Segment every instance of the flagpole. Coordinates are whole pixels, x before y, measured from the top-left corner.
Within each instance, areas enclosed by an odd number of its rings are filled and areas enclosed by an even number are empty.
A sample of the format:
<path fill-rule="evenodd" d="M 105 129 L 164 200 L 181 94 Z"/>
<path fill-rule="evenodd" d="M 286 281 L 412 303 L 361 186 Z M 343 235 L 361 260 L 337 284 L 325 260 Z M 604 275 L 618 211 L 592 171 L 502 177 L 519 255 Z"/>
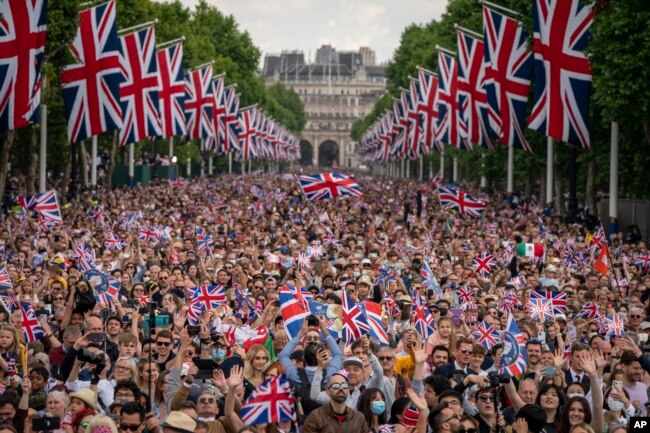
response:
<path fill-rule="evenodd" d="M 489 2 L 485 0 L 478 0 L 478 3 L 490 8 L 498 9 L 504 12 L 510 13 L 511 14 L 515 16 L 521 16 L 521 14 L 520 13 L 513 10 L 500 5 Z"/>
<path fill-rule="evenodd" d="M 179 42 L 183 42 L 186 40 L 185 36 L 181 36 L 181 37 L 155 45 L 157 50 L 162 49 L 177 43 Z"/>
<path fill-rule="evenodd" d="M 208 176 L 210 176 L 210 178 L 213 174 L 213 156 L 211 153 L 208 159 Z"/>
<path fill-rule="evenodd" d="M 444 148 L 444 146 L 440 151 L 440 171 L 442 174 L 444 179 L 445 164 Z"/>
<path fill-rule="evenodd" d="M 429 161 L 429 179 L 432 179 L 433 177 L 433 161 L 431 158 Z"/>
<path fill-rule="evenodd" d="M 454 25 L 454 29 L 461 32 L 473 37 L 480 39 L 482 39 L 483 35 L 479 33 L 461 26 L 459 24 L 455 23 Z"/>
<path fill-rule="evenodd" d="M 98 148 L 98 139 L 97 135 L 93 135 L 91 143 L 91 186 L 96 188 L 97 184 L 97 164 L 96 164 Z"/>
<path fill-rule="evenodd" d="M 510 196 L 513 193 L 514 185 L 513 186 L 514 180 L 514 147 L 509 145 L 508 150 L 508 160 L 507 183 L 507 192 Z"/>
<path fill-rule="evenodd" d="M 129 27 L 125 29 L 118 30 L 118 35 L 122 35 L 140 30 L 150 26 L 154 26 L 158 23 L 158 19 L 154 19 L 154 20 L 136 25 Z"/>
<path fill-rule="evenodd" d="M 547 136 L 547 157 L 546 190 L 546 205 L 552 204 L 553 200 L 553 163 L 554 143 L 553 138 Z"/>
<path fill-rule="evenodd" d="M 129 184 L 129 185 L 133 186 L 134 184 L 134 148 L 135 144 L 133 142 L 129 144 L 128 154 L 129 162 L 128 172 Z"/>
<path fill-rule="evenodd" d="M 232 174 L 232 167 L 233 163 L 232 158 L 232 152 L 229 152 L 228 155 L 228 174 Z"/>
<path fill-rule="evenodd" d="M 173 136 L 170 136 L 169 139 L 169 158 L 171 162 L 172 157 L 173 159 L 174 149 Z"/>
<path fill-rule="evenodd" d="M 404 161 L 402 158 L 400 161 L 400 173 L 399 177 L 403 179 L 405 178 L 405 166 Z"/>
<path fill-rule="evenodd" d="M 423 155 L 420 155 L 419 162 L 419 178 L 418 176 L 419 181 L 421 181 L 423 180 L 423 176 L 424 164 Z"/>
<path fill-rule="evenodd" d="M 406 177 L 407 179 L 410 178 L 410 160 L 406 159 L 404 161 L 406 168 Z"/>
<path fill-rule="evenodd" d="M 618 123 L 613 121 L 611 124 L 611 135 L 610 158 L 610 174 L 609 197 L 609 234 L 616 233 L 617 231 L 617 216 L 618 194 L 618 167 L 619 127 Z M 596 212 L 595 208 L 592 212 Z"/>
<path fill-rule="evenodd" d="M 454 155 L 453 158 L 453 169 L 452 178 L 454 183 L 457 183 L 458 179 L 458 159 L 456 155 Z"/>
<path fill-rule="evenodd" d="M 187 159 L 186 169 L 187 177 L 190 178 L 191 176 L 191 159 L 189 156 Z"/>
<path fill-rule="evenodd" d="M 47 161 L 47 107 L 44 96 L 46 87 L 46 75 L 43 73 L 41 83 L 41 92 L 42 98 L 40 118 L 41 127 L 40 128 L 39 175 L 39 193 L 46 193 L 46 175 L 47 171 L 46 167 Z"/>

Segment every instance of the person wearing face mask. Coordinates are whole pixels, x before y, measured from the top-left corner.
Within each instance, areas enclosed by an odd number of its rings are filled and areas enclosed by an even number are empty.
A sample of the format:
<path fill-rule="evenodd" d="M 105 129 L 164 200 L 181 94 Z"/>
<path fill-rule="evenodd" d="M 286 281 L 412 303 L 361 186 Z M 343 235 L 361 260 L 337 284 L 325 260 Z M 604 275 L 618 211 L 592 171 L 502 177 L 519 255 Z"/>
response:
<path fill-rule="evenodd" d="M 360 395 L 357 405 L 357 410 L 363 414 L 370 431 L 374 433 L 377 432 L 380 426 L 386 423 L 387 419 L 386 414 L 386 403 L 384 394 L 380 389 L 374 388 L 368 388 Z"/>
<path fill-rule="evenodd" d="M 619 386 L 609 388 L 604 395 L 605 405 L 604 405 L 607 410 L 604 414 L 605 426 L 605 431 L 610 425 L 628 424 L 629 418 L 635 415 L 636 410 L 630 400 L 629 395 L 626 390 Z"/>

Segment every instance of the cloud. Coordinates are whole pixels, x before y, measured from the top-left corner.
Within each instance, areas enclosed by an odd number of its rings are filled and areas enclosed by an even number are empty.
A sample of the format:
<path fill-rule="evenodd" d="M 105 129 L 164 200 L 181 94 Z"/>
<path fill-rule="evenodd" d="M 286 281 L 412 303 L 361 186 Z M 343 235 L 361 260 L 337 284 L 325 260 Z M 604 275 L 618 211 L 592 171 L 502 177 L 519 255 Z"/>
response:
<path fill-rule="evenodd" d="M 361 46 L 368 46 L 376 51 L 378 61 L 389 60 L 398 46 L 402 30 L 412 23 L 426 23 L 433 19 L 439 19 L 446 6 L 447 0 L 331 0 L 327 1 L 309 0 L 206 0 L 226 14 L 234 16 L 242 29 L 249 32 L 255 44 L 261 48 L 264 53 L 277 53 L 283 50 L 300 49 L 307 55 L 314 52 L 322 43 L 330 43 L 339 50 L 347 50 L 356 49 Z M 180 0 L 184 5 L 192 7 L 199 0 Z"/>

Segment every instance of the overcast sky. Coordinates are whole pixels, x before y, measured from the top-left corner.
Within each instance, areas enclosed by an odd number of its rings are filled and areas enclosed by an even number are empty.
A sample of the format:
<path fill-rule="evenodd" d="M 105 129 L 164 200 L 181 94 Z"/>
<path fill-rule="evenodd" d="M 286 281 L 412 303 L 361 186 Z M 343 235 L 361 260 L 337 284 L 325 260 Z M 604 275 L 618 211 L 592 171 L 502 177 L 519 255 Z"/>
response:
<path fill-rule="evenodd" d="M 313 60 L 316 48 L 324 44 L 330 43 L 338 50 L 354 50 L 362 46 L 368 46 L 376 51 L 378 62 L 389 60 L 398 46 L 402 30 L 411 23 L 425 23 L 434 18 L 439 19 L 444 10 L 448 0 L 207 0 L 209 4 L 214 5 L 223 12 L 234 16 L 241 29 L 249 32 L 256 46 L 260 47 L 264 54 L 296 49 L 301 50 Z M 199 0 L 181 0 L 186 6 L 193 6 Z"/>

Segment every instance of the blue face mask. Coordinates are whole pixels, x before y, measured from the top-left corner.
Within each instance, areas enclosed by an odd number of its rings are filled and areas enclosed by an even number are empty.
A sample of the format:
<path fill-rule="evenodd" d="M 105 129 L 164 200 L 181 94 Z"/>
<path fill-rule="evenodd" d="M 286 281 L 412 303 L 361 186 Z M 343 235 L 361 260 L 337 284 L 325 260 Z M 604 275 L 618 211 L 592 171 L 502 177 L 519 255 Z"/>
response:
<path fill-rule="evenodd" d="M 371 403 L 371 412 L 375 415 L 380 415 L 384 413 L 386 408 L 386 406 L 385 401 L 374 401 L 372 402 Z"/>
<path fill-rule="evenodd" d="M 211 356 L 214 361 L 217 362 L 223 361 L 226 357 L 226 353 L 225 349 L 221 348 L 214 348 L 216 349 L 212 349 Z"/>
<path fill-rule="evenodd" d="M 361 273 L 357 271 L 356 270 L 353 274 L 355 278 L 359 278 L 360 274 Z"/>

